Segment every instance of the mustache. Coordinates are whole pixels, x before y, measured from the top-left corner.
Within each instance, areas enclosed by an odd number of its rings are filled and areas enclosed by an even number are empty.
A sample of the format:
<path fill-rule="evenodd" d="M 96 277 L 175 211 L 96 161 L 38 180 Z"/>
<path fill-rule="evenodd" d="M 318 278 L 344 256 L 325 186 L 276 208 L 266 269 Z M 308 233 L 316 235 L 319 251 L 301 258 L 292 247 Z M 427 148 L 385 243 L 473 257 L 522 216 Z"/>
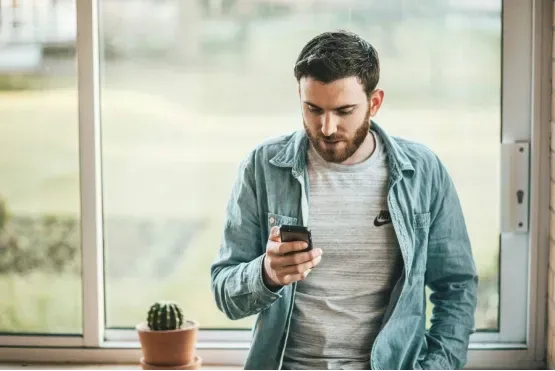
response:
<path fill-rule="evenodd" d="M 303 121 L 303 125 L 305 129 L 306 133 L 307 133 L 311 140 L 319 140 L 331 143 L 342 141 L 347 141 L 349 137 L 345 137 L 344 135 L 337 135 L 337 133 L 331 134 L 330 136 L 326 136 L 322 135 L 321 131 L 317 131 L 315 132 L 309 128 L 304 120 Z"/>

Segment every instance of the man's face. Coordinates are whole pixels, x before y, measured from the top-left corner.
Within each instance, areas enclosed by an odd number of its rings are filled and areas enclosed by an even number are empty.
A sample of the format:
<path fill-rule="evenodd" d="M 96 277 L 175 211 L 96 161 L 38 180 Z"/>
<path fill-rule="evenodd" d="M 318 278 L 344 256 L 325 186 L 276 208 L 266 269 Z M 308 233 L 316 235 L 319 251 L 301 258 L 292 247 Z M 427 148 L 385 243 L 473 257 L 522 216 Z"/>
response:
<path fill-rule="evenodd" d="M 328 162 L 342 163 L 354 154 L 363 142 L 368 134 L 371 116 L 375 115 L 381 104 L 383 94 L 382 90 L 377 90 L 368 98 L 363 87 L 356 77 L 345 78 L 326 84 L 309 77 L 303 77 L 299 83 L 299 91 L 302 107 L 304 127 L 311 142 L 319 154 Z"/>

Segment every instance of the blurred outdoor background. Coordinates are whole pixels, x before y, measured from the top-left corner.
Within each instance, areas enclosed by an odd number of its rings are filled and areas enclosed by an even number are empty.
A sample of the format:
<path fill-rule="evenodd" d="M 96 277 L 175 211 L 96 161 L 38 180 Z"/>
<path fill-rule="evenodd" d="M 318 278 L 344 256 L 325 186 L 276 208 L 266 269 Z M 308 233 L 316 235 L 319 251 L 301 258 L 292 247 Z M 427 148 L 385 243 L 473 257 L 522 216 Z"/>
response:
<path fill-rule="evenodd" d="M 480 277 L 477 329 L 495 331 L 498 327 L 501 68 L 501 0 L 100 0 L 102 56 L 101 100 L 105 252 L 106 327 L 130 328 L 145 318 L 149 304 L 158 299 L 177 300 L 203 328 L 250 328 L 253 318 L 232 322 L 217 310 L 210 289 L 209 267 L 219 249 L 225 206 L 241 159 L 257 144 L 267 138 L 303 128 L 292 65 L 304 44 L 320 32 L 342 28 L 357 32 L 375 46 L 381 59 L 381 88 L 385 90 L 385 104 L 375 120 L 390 133 L 421 142 L 432 148 L 446 165 L 455 182 L 465 214 Z M 0 0 L 0 293 L 0 333 L 82 333 L 82 292 L 81 269 L 75 0 Z"/>

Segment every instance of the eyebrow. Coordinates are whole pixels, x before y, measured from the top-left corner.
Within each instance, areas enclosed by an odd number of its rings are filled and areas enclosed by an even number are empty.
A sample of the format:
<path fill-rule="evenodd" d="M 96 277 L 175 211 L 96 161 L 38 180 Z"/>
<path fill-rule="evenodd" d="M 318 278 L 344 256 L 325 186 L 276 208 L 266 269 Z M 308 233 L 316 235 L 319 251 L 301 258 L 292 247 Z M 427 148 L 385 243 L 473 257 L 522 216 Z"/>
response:
<path fill-rule="evenodd" d="M 349 109 L 357 106 L 357 104 L 351 104 L 349 105 L 345 105 L 337 107 L 332 110 L 334 110 L 336 111 Z M 322 108 L 314 104 L 309 101 L 304 101 L 304 103 L 308 105 L 318 109 L 322 109 Z"/>

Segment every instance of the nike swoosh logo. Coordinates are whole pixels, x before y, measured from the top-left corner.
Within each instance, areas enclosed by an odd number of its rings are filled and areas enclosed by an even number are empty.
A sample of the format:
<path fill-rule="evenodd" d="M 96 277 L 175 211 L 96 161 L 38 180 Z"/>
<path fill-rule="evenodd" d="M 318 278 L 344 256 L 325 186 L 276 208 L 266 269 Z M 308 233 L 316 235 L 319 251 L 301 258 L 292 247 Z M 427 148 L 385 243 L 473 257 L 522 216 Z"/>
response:
<path fill-rule="evenodd" d="M 391 223 L 391 219 L 379 219 L 378 217 L 374 220 L 374 224 L 377 228 L 378 227 Z"/>

